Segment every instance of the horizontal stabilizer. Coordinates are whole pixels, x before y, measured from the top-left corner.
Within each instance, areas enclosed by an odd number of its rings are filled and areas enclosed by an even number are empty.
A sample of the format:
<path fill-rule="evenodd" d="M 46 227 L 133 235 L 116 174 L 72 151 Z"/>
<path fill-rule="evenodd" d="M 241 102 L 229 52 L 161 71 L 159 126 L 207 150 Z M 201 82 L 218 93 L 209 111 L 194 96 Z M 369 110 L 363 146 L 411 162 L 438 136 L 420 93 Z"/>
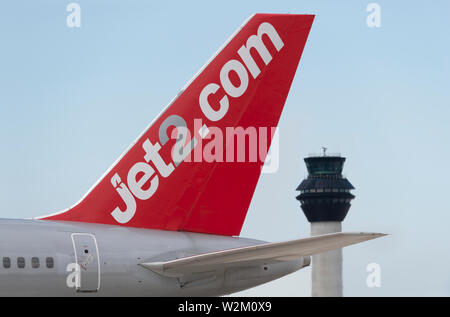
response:
<path fill-rule="evenodd" d="M 374 239 L 386 235 L 379 233 L 333 233 L 331 234 L 322 235 L 282 242 L 269 243 L 208 253 L 192 256 L 165 262 L 150 262 L 140 264 L 144 267 L 164 276 L 175 277 L 180 277 L 187 274 L 204 272 L 216 270 L 220 268 L 257 262 L 262 264 L 267 262 L 284 261 L 308 256 L 340 248 L 368 240 Z"/>

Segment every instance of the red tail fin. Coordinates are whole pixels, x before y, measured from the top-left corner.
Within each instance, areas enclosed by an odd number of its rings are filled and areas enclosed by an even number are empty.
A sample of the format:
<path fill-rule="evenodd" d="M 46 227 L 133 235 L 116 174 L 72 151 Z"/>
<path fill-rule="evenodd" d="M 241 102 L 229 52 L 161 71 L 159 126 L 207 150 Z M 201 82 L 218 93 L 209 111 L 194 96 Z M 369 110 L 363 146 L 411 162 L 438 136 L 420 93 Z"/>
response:
<path fill-rule="evenodd" d="M 74 221 L 122 225 L 135 227 L 208 233 L 227 235 L 239 235 L 253 194 L 270 141 L 270 132 L 268 143 L 259 160 L 255 160 L 251 147 L 245 147 L 244 153 L 240 153 L 242 141 L 252 137 L 252 132 L 276 127 L 314 18 L 312 15 L 256 14 L 237 32 L 136 141 L 77 204 L 65 211 L 40 219 Z M 240 133 L 243 139 L 235 141 L 235 136 Z M 233 128 L 237 128 L 230 138 Z"/>

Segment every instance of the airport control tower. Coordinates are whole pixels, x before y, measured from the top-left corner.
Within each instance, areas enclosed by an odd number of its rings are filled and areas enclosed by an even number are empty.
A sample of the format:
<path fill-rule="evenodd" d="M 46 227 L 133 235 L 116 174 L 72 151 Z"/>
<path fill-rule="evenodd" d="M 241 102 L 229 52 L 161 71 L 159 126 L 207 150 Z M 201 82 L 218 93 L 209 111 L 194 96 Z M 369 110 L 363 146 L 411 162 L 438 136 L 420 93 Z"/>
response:
<path fill-rule="evenodd" d="M 301 193 L 295 198 L 300 201 L 301 207 L 307 219 L 311 224 L 311 236 L 338 232 L 342 232 L 342 222 L 346 216 L 351 205 L 350 202 L 355 196 L 349 192 L 355 187 L 342 175 L 345 158 L 338 155 L 326 155 L 326 148 L 323 148 L 323 155 L 311 156 L 304 159 L 308 172 L 308 177 L 301 182 L 297 189 Z M 312 296 L 342 296 L 342 249 L 339 249 L 312 256 Z"/>

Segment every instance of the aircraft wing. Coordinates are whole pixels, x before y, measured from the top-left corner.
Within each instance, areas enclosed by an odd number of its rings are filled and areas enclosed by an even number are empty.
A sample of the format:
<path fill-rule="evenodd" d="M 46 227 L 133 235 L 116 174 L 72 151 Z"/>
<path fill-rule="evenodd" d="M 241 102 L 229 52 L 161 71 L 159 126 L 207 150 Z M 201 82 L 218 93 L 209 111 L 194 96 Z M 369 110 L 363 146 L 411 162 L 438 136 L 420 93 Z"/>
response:
<path fill-rule="evenodd" d="M 140 264 L 144 267 L 164 276 L 175 277 L 180 277 L 187 274 L 204 272 L 216 270 L 220 267 L 236 265 L 254 262 L 265 263 L 263 262 L 285 261 L 308 256 L 340 248 L 361 242 L 377 238 L 386 235 L 381 233 L 333 233 L 328 234 L 293 240 L 282 242 L 269 243 L 258 245 L 231 249 L 202 254 L 164 262 L 149 262 Z"/>

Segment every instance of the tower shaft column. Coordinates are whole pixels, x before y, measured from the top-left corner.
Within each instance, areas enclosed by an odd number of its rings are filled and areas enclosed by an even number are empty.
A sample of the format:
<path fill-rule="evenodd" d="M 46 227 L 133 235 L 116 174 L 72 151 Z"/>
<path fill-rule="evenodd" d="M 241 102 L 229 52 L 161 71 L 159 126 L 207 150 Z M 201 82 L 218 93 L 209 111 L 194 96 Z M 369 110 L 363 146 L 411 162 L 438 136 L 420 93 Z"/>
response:
<path fill-rule="evenodd" d="M 312 256 L 312 297 L 340 297 L 343 295 L 342 282 L 342 248 Z M 342 223 L 337 221 L 325 221 L 321 222 L 311 222 L 311 234 L 312 236 L 338 232 L 342 232 Z"/>

